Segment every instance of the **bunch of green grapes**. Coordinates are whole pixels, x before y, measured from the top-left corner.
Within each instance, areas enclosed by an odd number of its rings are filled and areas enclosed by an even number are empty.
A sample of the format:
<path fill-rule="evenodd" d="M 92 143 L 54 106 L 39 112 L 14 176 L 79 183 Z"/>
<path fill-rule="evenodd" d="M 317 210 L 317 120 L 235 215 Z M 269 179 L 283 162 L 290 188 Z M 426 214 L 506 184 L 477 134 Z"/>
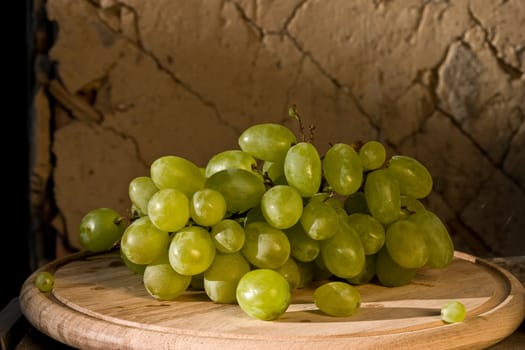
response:
<path fill-rule="evenodd" d="M 272 320 L 281 316 L 289 305 L 293 289 L 307 287 L 313 280 L 324 281 L 314 294 L 315 304 L 328 315 L 345 316 L 353 314 L 360 305 L 360 294 L 353 286 L 374 281 L 388 287 L 408 284 L 421 267 L 443 268 L 451 262 L 454 249 L 448 230 L 438 216 L 426 208 L 421 200 L 431 193 L 433 181 L 428 169 L 416 159 L 405 155 L 395 155 L 387 158 L 385 147 L 377 140 L 358 144 L 335 143 L 322 156 L 312 142 L 301 140 L 286 126 L 274 123 L 261 123 L 247 127 L 238 138 L 239 149 L 224 150 L 210 158 L 203 168 L 187 159 L 174 155 L 161 156 L 152 163 L 148 175 L 135 178 L 129 183 L 129 196 L 134 214 L 132 221 L 124 228 L 118 214 L 107 210 L 99 212 L 103 219 L 86 218 L 92 229 L 88 230 L 85 223 L 80 226 L 86 248 L 99 251 L 118 245 L 124 262 L 133 272 L 142 274 L 145 288 L 152 297 L 161 300 L 174 300 L 189 288 L 202 288 L 214 303 L 236 303 L 249 315 L 257 319 Z M 105 230 L 110 233 L 104 237 L 96 232 Z"/>

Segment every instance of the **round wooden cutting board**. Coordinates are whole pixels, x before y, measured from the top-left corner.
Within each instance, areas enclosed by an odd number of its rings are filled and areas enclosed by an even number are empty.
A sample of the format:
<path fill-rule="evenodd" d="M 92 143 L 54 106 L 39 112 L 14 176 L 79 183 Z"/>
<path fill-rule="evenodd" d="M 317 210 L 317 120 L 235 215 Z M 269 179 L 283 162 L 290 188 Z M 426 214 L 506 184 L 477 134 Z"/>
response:
<path fill-rule="evenodd" d="M 76 254 L 53 262 L 39 269 L 55 273 L 55 285 L 52 293 L 41 293 L 34 286 L 35 271 L 24 283 L 20 296 L 22 312 L 33 326 L 56 340 L 80 349 L 278 349 L 425 349 L 482 349 L 499 341 L 511 334 L 525 318 L 525 288 L 510 272 L 484 260 L 456 251 L 454 261 L 445 269 L 421 269 L 413 282 L 406 286 L 390 288 L 369 284 L 358 287 L 363 302 L 357 313 L 350 317 L 333 317 L 322 314 L 312 302 L 312 288 L 296 290 L 287 312 L 276 321 L 263 321 L 252 319 L 236 305 L 213 304 L 202 291 L 188 291 L 175 301 L 157 301 L 148 294 L 143 285 L 141 276 L 132 273 L 121 261 L 117 252 L 96 255 Z M 468 311 L 466 319 L 461 323 L 445 324 L 440 319 L 440 307 L 449 300 L 458 300 L 464 303 Z"/>

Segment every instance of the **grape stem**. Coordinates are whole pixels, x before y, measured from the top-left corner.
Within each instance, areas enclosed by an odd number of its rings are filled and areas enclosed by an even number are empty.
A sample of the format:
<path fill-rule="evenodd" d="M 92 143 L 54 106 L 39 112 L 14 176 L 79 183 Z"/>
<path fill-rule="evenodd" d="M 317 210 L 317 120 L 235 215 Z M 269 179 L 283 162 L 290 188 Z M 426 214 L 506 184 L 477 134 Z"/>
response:
<path fill-rule="evenodd" d="M 309 136 L 307 139 L 304 126 L 302 122 L 302 120 L 298 112 L 295 104 L 293 104 L 288 110 L 288 115 L 298 121 L 301 135 L 301 138 L 303 142 L 307 142 L 312 143 L 314 139 L 314 135 L 315 125 L 311 124 L 310 124 L 308 128 L 309 130 Z"/>

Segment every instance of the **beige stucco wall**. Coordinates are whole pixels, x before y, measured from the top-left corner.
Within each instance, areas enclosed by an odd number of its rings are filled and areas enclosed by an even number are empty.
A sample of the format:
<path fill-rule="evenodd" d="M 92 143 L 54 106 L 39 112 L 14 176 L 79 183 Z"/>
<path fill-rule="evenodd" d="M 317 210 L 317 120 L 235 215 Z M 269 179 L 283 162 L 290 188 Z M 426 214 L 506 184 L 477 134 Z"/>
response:
<path fill-rule="evenodd" d="M 52 222 L 55 228 L 68 234 L 73 245 L 78 247 L 78 225 L 82 216 L 92 208 L 103 206 L 128 211 L 127 184 L 135 176 L 148 174 L 149 164 L 161 155 L 173 154 L 189 158 L 201 166 L 217 151 L 237 147 L 237 137 L 244 128 L 256 122 L 273 121 L 296 127 L 285 111 L 295 103 L 306 124 L 316 124 L 315 144 L 324 152 L 330 143 L 377 139 L 387 143 L 390 154 L 400 153 L 414 156 L 428 166 L 435 179 L 435 189 L 426 203 L 448 223 L 458 248 L 481 255 L 509 255 L 525 253 L 525 50 L 525 2 L 518 0 L 433 1 L 413 0 L 328 0 L 200 0 L 47 0 L 47 18 L 56 23 L 57 37 L 48 55 L 56 70 L 42 86 L 35 117 L 42 129 L 52 125 L 51 132 L 41 131 L 34 170 L 43 179 L 53 179 L 52 196 L 58 211 Z"/>

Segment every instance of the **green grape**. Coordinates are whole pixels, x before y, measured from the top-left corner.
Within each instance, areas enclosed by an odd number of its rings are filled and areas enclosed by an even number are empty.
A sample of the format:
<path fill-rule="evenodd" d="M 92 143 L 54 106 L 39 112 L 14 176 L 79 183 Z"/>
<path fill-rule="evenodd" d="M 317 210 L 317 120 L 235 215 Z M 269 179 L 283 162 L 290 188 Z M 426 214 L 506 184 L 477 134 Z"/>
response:
<path fill-rule="evenodd" d="M 287 152 L 291 146 L 297 142 L 296 137 L 293 132 L 286 127 L 282 125 L 274 123 L 263 123 L 253 125 L 244 130 L 238 139 L 238 143 L 241 149 L 242 150 L 258 159 L 266 161 L 279 162 L 283 161 Z"/>
<path fill-rule="evenodd" d="M 325 264 L 321 254 L 317 255 L 319 256 L 313 261 L 314 270 L 313 268 L 313 280 L 316 281 L 323 281 L 328 280 L 334 277 L 333 273 L 329 271 Z"/>
<path fill-rule="evenodd" d="M 261 209 L 260 205 L 257 205 L 249 210 L 246 214 L 243 225 L 244 227 L 250 223 L 255 222 L 266 222 L 266 219 L 265 219 Z"/>
<path fill-rule="evenodd" d="M 246 241 L 241 251 L 247 260 L 253 265 L 259 268 L 263 268 L 276 269 L 283 265 L 290 256 L 290 244 L 286 235 L 280 230 L 275 228 L 264 222 L 254 222 L 245 226 Z"/>
<path fill-rule="evenodd" d="M 433 180 L 431 174 L 425 166 L 417 160 L 408 156 L 397 155 L 392 157 L 389 161 L 388 170 L 391 175 L 398 181 L 401 194 L 409 195 L 417 199 L 426 197 L 431 192 L 433 185 Z"/>
<path fill-rule="evenodd" d="M 328 239 L 321 241 L 321 253 L 322 259 L 327 269 L 336 276 L 342 278 L 348 278 L 359 274 L 364 267 L 365 259 L 364 249 L 357 233 L 346 221 L 342 221 L 336 234 Z"/>
<path fill-rule="evenodd" d="M 155 185 L 160 189 L 170 188 L 178 190 L 182 192 L 190 199 L 194 192 L 204 187 L 205 177 L 199 167 L 192 162 L 184 158 L 170 155 L 158 158 L 150 165 L 150 176 Z"/>
<path fill-rule="evenodd" d="M 167 253 L 164 253 L 152 263 L 148 264 L 144 271 L 143 278 L 144 285 L 148 293 L 154 298 L 160 300 L 173 300 L 186 291 L 190 284 L 191 280 L 191 276 L 182 275 L 173 270 L 169 262 Z"/>
<path fill-rule="evenodd" d="M 202 226 L 212 226 L 220 222 L 224 217 L 226 213 L 226 201 L 221 193 L 212 189 L 205 188 L 195 192 L 190 201 L 190 216 L 195 223 Z"/>
<path fill-rule="evenodd" d="M 331 316 L 340 317 L 351 316 L 359 309 L 361 302 L 361 296 L 358 290 L 350 284 L 339 281 L 335 281 L 326 283 L 316 288 L 313 294 L 314 304 L 324 313 Z"/>
<path fill-rule="evenodd" d="M 262 170 L 263 174 L 267 174 L 267 175 L 274 183 L 279 179 L 284 177 L 284 163 L 282 162 L 276 162 L 264 161 L 263 163 Z"/>
<path fill-rule="evenodd" d="M 413 197 L 406 195 L 402 195 L 400 196 L 401 202 L 401 207 L 408 212 L 408 215 L 421 211 L 425 211 L 425 206 L 417 199 Z"/>
<path fill-rule="evenodd" d="M 34 282 L 35 287 L 38 288 L 40 292 L 44 292 L 45 293 L 49 292 L 53 289 L 54 283 L 55 280 L 53 275 L 49 272 L 45 271 L 39 271 L 36 275 Z"/>
<path fill-rule="evenodd" d="M 385 246 L 377 253 L 376 264 L 376 275 L 379 281 L 383 286 L 392 287 L 396 287 L 408 284 L 415 276 L 418 270 L 417 268 L 407 269 L 409 268 L 404 268 L 397 264 L 390 256 Z"/>
<path fill-rule="evenodd" d="M 79 227 L 79 237 L 81 246 L 85 249 L 92 252 L 100 252 L 110 250 L 121 238 L 123 233 L 126 228 L 126 222 L 117 211 L 109 208 L 98 208 L 90 211 L 82 218 Z"/>
<path fill-rule="evenodd" d="M 240 278 L 250 271 L 250 265 L 242 255 L 241 253 L 223 253 L 217 252 L 212 264 L 204 273 L 204 288 L 207 295 L 214 303 L 236 303 L 236 289 Z"/>
<path fill-rule="evenodd" d="M 315 269 L 315 263 L 313 262 L 307 262 L 295 261 L 299 271 L 300 275 L 299 282 L 296 288 L 298 288 L 298 289 L 307 287 L 312 283 Z"/>
<path fill-rule="evenodd" d="M 270 269 L 256 269 L 245 274 L 239 281 L 236 291 L 237 302 L 243 311 L 252 318 L 268 321 L 275 320 L 285 313 L 291 302 L 291 293 L 288 281 L 279 273 Z"/>
<path fill-rule="evenodd" d="M 276 228 L 281 229 L 289 228 L 296 224 L 301 217 L 303 209 L 303 203 L 301 195 L 293 187 L 284 185 L 277 185 L 267 190 L 264 194 L 261 199 L 260 207 L 266 222 Z"/>
<path fill-rule="evenodd" d="M 130 261 L 127 257 L 123 252 L 124 251 L 120 250 L 120 257 L 123 262 L 124 262 L 125 266 L 133 272 L 133 273 L 143 275 L 146 267 L 147 265 L 136 264 Z"/>
<path fill-rule="evenodd" d="M 158 229 L 151 221 L 149 217 L 145 216 L 133 221 L 126 229 L 121 239 L 121 250 L 128 260 L 135 264 L 144 265 L 149 264 L 167 251 L 170 240 L 169 234 L 166 232 Z"/>
<path fill-rule="evenodd" d="M 310 197 L 307 199 L 307 203 L 316 202 L 324 202 L 328 204 L 334 208 L 335 209 L 343 208 L 343 203 L 337 197 L 333 196 L 332 197 L 330 193 L 324 192 L 319 192 Z"/>
<path fill-rule="evenodd" d="M 150 177 L 145 176 L 141 176 L 135 178 L 130 181 L 128 188 L 128 192 L 132 205 L 134 205 L 138 212 L 140 216 L 148 215 L 148 203 L 150 199 L 158 190 Z"/>
<path fill-rule="evenodd" d="M 461 322 L 465 319 L 466 315 L 466 309 L 463 303 L 456 301 L 449 301 L 441 307 L 440 312 L 440 316 L 443 321 L 447 323 L 452 323 Z"/>
<path fill-rule="evenodd" d="M 384 147 L 380 142 L 376 141 L 369 141 L 363 144 L 359 150 L 359 155 L 364 170 L 372 170 L 380 168 L 384 163 L 386 159 L 386 151 Z"/>
<path fill-rule="evenodd" d="M 317 240 L 323 240 L 331 237 L 336 234 L 340 222 L 338 213 L 331 205 L 323 201 L 311 201 L 304 207 L 300 222 L 306 234 L 311 238 Z"/>
<path fill-rule="evenodd" d="M 257 163 L 254 157 L 247 153 L 240 150 L 227 150 L 216 154 L 210 158 L 206 166 L 205 171 L 205 176 L 209 177 L 219 171 L 227 169 L 236 168 L 243 169 L 252 172 L 257 168 Z"/>
<path fill-rule="evenodd" d="M 225 169 L 214 174 L 206 180 L 205 187 L 218 191 L 223 195 L 227 205 L 227 212 L 234 213 L 244 212 L 258 205 L 266 189 L 263 181 L 260 177 L 249 171 L 241 169 Z"/>
<path fill-rule="evenodd" d="M 180 274 L 189 276 L 201 273 L 207 270 L 213 262 L 216 252 L 215 246 L 208 232 L 200 226 L 191 226 L 178 231 L 173 237 L 169 245 L 169 261 L 172 268 Z"/>
<path fill-rule="evenodd" d="M 301 273 L 298 266 L 293 258 L 290 257 L 284 264 L 275 270 L 281 274 L 288 282 L 292 291 L 298 287 L 301 281 Z"/>
<path fill-rule="evenodd" d="M 231 253 L 238 252 L 243 246 L 245 242 L 245 233 L 244 229 L 237 221 L 230 219 L 225 219 L 215 225 L 211 227 L 211 237 L 214 244 L 217 250 L 223 253 Z"/>
<path fill-rule="evenodd" d="M 421 229 L 424 234 L 425 239 L 427 243 L 429 254 L 427 265 L 433 268 L 442 268 L 447 266 L 452 262 L 454 254 L 454 245 L 450 235 L 446 227 L 437 215 L 430 211 L 426 210 L 422 210 L 417 212 L 409 217 L 409 221 L 414 223 Z"/>
<path fill-rule="evenodd" d="M 429 250 L 425 239 L 425 235 L 419 227 L 411 221 L 405 220 L 399 220 L 389 226 L 386 232 L 385 245 L 391 258 L 399 265 L 405 268 L 419 268 L 423 266 L 427 263 L 429 256 Z"/>
<path fill-rule="evenodd" d="M 359 285 L 368 283 L 372 280 L 376 273 L 376 260 L 377 254 L 365 255 L 365 263 L 364 267 L 360 273 L 355 276 L 346 279 L 346 281 L 352 284 Z"/>
<path fill-rule="evenodd" d="M 187 224 L 190 217 L 190 204 L 188 199 L 184 193 L 175 189 L 167 188 L 157 191 L 151 198 L 148 204 L 148 215 L 152 223 L 160 230 L 167 232 L 174 232 L 182 228 Z"/>
<path fill-rule="evenodd" d="M 328 184 L 337 194 L 347 196 L 357 191 L 361 186 L 363 179 L 363 170 L 360 158 L 359 156 L 351 146 L 343 143 L 337 143 L 331 147 L 326 153 L 322 161 L 322 168 L 324 176 Z"/>
<path fill-rule="evenodd" d="M 370 212 L 368 208 L 365 195 L 363 191 L 358 191 L 348 196 L 345 200 L 343 205 L 345 210 L 348 214 L 358 213 L 362 213 L 369 214 Z"/>
<path fill-rule="evenodd" d="M 358 234 L 361 240 L 365 254 L 367 255 L 374 254 L 380 250 L 384 243 L 385 239 L 385 233 L 383 225 L 376 219 L 369 214 L 354 213 L 347 217 L 347 222 Z"/>
<path fill-rule="evenodd" d="M 298 223 L 292 227 L 283 231 L 287 236 L 290 243 L 290 253 L 292 257 L 299 261 L 305 262 L 309 262 L 315 260 L 319 254 L 320 250 L 320 240 L 315 240 L 308 236 L 300 223 Z"/>
<path fill-rule="evenodd" d="M 301 196 L 306 197 L 310 197 L 319 191 L 322 175 L 322 169 L 321 160 L 318 152 L 313 144 L 306 142 L 302 142 L 296 144 L 290 148 L 286 155 L 284 162 L 284 171 L 287 183 L 291 186 L 297 189 Z"/>
<path fill-rule="evenodd" d="M 400 190 L 397 182 L 387 170 L 379 169 L 368 173 L 364 188 L 364 192 L 368 208 L 369 208 L 371 215 L 384 225 L 390 224 L 398 219 L 401 215 Z"/>

